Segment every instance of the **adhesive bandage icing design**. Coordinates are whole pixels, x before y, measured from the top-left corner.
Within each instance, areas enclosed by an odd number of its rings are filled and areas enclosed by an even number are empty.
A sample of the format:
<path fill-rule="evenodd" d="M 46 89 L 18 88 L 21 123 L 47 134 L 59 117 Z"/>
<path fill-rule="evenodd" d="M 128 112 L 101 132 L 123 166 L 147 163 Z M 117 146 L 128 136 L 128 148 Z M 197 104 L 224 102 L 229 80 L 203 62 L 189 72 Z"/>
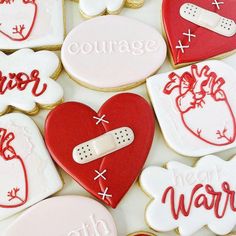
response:
<path fill-rule="evenodd" d="M 134 135 L 133 130 L 127 127 L 123 127 L 121 128 L 115 129 L 93 139 L 78 145 L 73 149 L 73 158 L 77 163 L 81 164 L 85 164 L 100 158 L 111 153 L 112 153 L 129 145 L 134 141 Z"/>
<path fill-rule="evenodd" d="M 190 3 L 186 3 L 181 6 L 180 11 L 180 15 L 185 19 L 195 24 L 208 29 L 219 34 L 227 37 L 231 37 L 235 35 L 236 31 L 236 25 L 234 21 L 228 18 L 222 16 L 214 12 L 210 11 L 209 11 L 194 4 Z"/>

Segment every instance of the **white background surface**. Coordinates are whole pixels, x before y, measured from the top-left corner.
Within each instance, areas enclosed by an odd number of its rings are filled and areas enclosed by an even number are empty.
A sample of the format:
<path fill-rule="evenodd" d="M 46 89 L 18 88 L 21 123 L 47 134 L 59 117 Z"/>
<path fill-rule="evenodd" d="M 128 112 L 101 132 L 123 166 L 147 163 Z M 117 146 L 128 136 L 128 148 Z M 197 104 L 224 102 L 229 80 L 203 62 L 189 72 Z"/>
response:
<path fill-rule="evenodd" d="M 140 188 L 137 182 L 129 191 L 115 210 L 109 209 L 113 216 L 117 225 L 119 236 L 124 236 L 130 233 L 141 230 L 150 230 L 145 222 L 144 212 L 146 206 L 150 200 Z M 116 93 L 108 93 L 98 92 L 81 87 L 81 86 L 69 79 L 65 72 L 62 73 L 57 81 L 63 86 L 65 94 L 64 97 L 66 101 L 78 101 L 86 104 L 97 110 L 108 99 Z M 177 154 L 168 147 L 163 138 L 157 123 L 156 124 L 156 132 L 152 148 L 145 166 L 153 165 L 157 165 L 161 166 L 170 160 L 177 160 L 189 165 L 192 165 L 197 159 L 183 157 Z M 144 7 L 135 10 L 126 8 L 122 10 L 121 15 L 137 19 L 154 27 L 161 31 L 161 0 L 146 0 Z M 83 20 L 79 14 L 78 3 L 67 0 L 65 2 L 66 23 L 67 33 L 75 26 L 82 22 Z M 65 183 L 64 189 L 57 194 L 60 195 L 68 195 L 73 194 L 87 196 L 91 196 L 66 174 L 60 169 Z M 42 111 L 36 116 L 32 117 L 43 133 L 44 121 L 48 111 Z M 148 100 L 148 96 L 145 84 L 129 91 L 135 93 L 139 94 Z M 17 216 L 15 216 L 0 223 L 0 236 L 4 230 Z M 218 154 L 221 158 L 227 159 L 231 158 L 236 153 L 236 149 Z M 203 229 L 193 236 L 208 236 L 215 235 L 206 229 Z M 171 70 L 168 60 L 158 73 Z M 229 60 L 231 64 L 236 68 L 236 55 L 235 58 Z M 160 235 L 176 235 L 176 232 L 167 232 L 169 233 L 157 234 Z"/>

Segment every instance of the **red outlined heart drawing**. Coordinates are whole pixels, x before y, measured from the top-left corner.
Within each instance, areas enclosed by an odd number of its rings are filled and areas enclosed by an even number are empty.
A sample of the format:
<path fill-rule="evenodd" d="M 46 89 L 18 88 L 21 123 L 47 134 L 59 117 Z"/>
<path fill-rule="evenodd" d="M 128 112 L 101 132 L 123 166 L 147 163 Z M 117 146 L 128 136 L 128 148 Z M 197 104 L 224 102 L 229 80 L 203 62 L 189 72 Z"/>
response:
<path fill-rule="evenodd" d="M 0 33 L 4 35 L 6 37 L 13 41 L 23 41 L 27 39 L 30 35 L 34 27 L 37 15 L 37 5 L 35 0 L 0 0 Z"/>
<path fill-rule="evenodd" d="M 170 82 L 167 83 L 163 92 L 169 96 L 174 90 L 178 90 L 178 95 L 175 100 L 177 109 L 181 115 L 181 118 L 184 125 L 191 133 L 201 140 L 209 144 L 217 146 L 222 146 L 230 144 L 234 142 L 236 138 L 236 124 L 235 117 L 232 110 L 223 87 L 225 80 L 214 72 L 210 71 L 210 67 L 206 65 L 200 70 L 197 65 L 191 65 L 191 72 L 186 72 L 181 75 L 179 75 L 174 72 L 169 75 Z M 213 127 L 211 124 L 211 120 L 207 117 L 211 117 L 213 116 L 218 127 Z M 218 116 L 218 112 L 224 113 L 224 120 Z"/>
<path fill-rule="evenodd" d="M 0 208 L 14 208 L 19 207 L 23 205 L 27 202 L 28 196 L 28 182 L 26 169 L 24 163 L 22 159 L 16 152 L 13 147 L 12 142 L 14 141 L 15 137 L 14 133 L 10 132 L 8 133 L 7 129 L 0 128 L 0 178 L 1 176 L 0 185 Z M 17 172 L 17 178 L 11 178 L 11 173 L 14 173 Z M 7 179 L 7 173 L 9 176 Z"/>

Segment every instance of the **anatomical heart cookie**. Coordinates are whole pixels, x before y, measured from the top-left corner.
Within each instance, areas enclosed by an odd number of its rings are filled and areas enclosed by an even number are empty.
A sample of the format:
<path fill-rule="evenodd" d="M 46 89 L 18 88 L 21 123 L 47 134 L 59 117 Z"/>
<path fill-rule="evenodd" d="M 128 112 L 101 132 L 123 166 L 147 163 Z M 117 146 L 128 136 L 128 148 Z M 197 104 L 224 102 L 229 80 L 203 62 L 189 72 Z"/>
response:
<path fill-rule="evenodd" d="M 33 121 L 25 115 L 15 113 L 0 117 L 0 220 L 10 216 L 32 205 L 58 191 L 62 186 L 61 181 L 46 149 L 41 135 Z"/>
<path fill-rule="evenodd" d="M 235 108 L 236 104 L 234 97 L 236 89 L 236 71 L 225 63 L 218 61 L 207 61 L 171 72 L 154 76 L 148 80 L 148 89 L 164 136 L 168 144 L 176 151 L 181 154 L 189 156 L 200 156 L 228 149 L 236 146 L 236 121 L 235 116 L 236 112 Z"/>
<path fill-rule="evenodd" d="M 147 158 L 152 143 L 154 132 L 154 114 L 149 104 L 141 97 L 135 94 L 127 93 L 123 93 L 112 97 L 102 105 L 98 112 L 87 106 L 81 103 L 73 102 L 63 103 L 50 112 L 47 118 L 45 128 L 45 140 L 49 151 L 53 159 L 70 175 L 88 191 L 101 201 L 114 208 L 116 207 L 138 176 Z"/>
<path fill-rule="evenodd" d="M 63 0 L 56 1 L 58 0 L 41 1 L 37 0 L 0 0 L 0 50 L 13 50 L 28 47 L 34 48 L 57 47 L 61 45 L 63 41 L 64 33 L 63 10 Z"/>
<path fill-rule="evenodd" d="M 236 17 L 235 13 L 236 9 L 236 0 L 230 0 L 226 1 L 218 0 L 205 0 L 201 1 L 197 0 L 163 0 L 162 7 L 162 15 L 164 28 L 169 47 L 170 52 L 172 59 L 173 65 L 177 67 L 211 58 L 226 56 L 230 53 L 235 51 L 236 47 Z"/>

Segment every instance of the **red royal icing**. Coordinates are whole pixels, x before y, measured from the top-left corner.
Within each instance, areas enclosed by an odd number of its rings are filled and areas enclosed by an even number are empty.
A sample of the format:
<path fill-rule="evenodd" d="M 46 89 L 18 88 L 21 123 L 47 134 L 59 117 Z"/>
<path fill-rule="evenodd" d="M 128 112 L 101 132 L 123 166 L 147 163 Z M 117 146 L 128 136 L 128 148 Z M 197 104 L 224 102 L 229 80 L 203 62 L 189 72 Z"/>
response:
<path fill-rule="evenodd" d="M 230 211 L 236 212 L 235 201 L 235 191 L 232 190 L 228 182 L 223 182 L 221 186 L 221 191 L 216 191 L 212 186 L 208 184 L 204 186 L 203 184 L 199 184 L 195 186 L 192 190 L 190 194 L 190 199 L 188 203 L 186 203 L 186 194 L 181 194 L 177 200 L 175 193 L 175 189 L 171 186 L 167 188 L 163 194 L 162 199 L 162 204 L 166 204 L 168 200 L 169 195 L 169 203 L 171 207 L 171 212 L 174 219 L 178 221 L 180 214 L 186 217 L 191 214 L 191 209 L 195 207 L 196 208 L 203 208 L 207 210 L 213 210 L 215 217 L 220 219 L 223 218 L 227 210 L 232 210 Z M 203 191 L 207 193 L 199 193 L 199 191 Z"/>
<path fill-rule="evenodd" d="M 74 102 L 66 103 L 59 105 L 51 112 L 47 118 L 45 126 L 45 139 L 47 147 L 53 158 L 60 166 L 88 191 L 106 204 L 115 208 L 134 182 L 142 169 L 147 157 L 152 143 L 154 132 L 154 114 L 149 104 L 141 97 L 137 95 L 129 93 L 124 93 L 112 97 L 102 106 L 98 112 L 83 104 Z M 134 140 L 132 144 L 124 148 L 114 152 L 101 158 L 82 165 L 77 163 L 73 160 L 72 153 L 73 149 L 79 144 L 95 138 L 107 132 L 122 127 L 128 127 L 132 129 L 134 133 Z"/>
<path fill-rule="evenodd" d="M 180 16 L 179 11 L 180 7 L 185 3 L 191 3 L 197 5 L 210 11 L 215 12 L 236 22 L 236 0 L 230 0 L 224 1 L 224 4 L 220 5 L 220 9 L 215 5 L 213 0 L 206 0 L 202 1 L 196 0 L 163 0 L 162 8 L 163 22 L 169 46 L 173 60 L 175 65 L 186 63 L 191 63 L 204 60 L 210 58 L 223 54 L 230 52 L 236 49 L 236 35 L 231 37 L 227 37 L 223 36 L 204 28 L 190 22 L 184 19 Z M 189 46 L 187 49 L 186 47 L 183 54 L 180 49 L 176 48 L 177 47 L 179 39 L 184 46 Z M 190 43 L 188 37 L 189 29 L 191 34 L 193 34 L 197 37 L 191 37 Z"/>
<path fill-rule="evenodd" d="M 206 65 L 200 70 L 197 65 L 191 65 L 191 72 L 186 72 L 181 75 L 179 75 L 174 72 L 169 75 L 170 82 L 167 83 L 163 91 L 164 93 L 168 95 L 172 94 L 176 89 L 178 94 L 175 100 L 177 108 L 181 116 L 184 126 L 193 134 L 198 138 L 203 141 L 209 144 L 219 146 L 226 145 L 230 144 L 234 142 L 236 137 L 236 123 L 235 118 L 225 92 L 222 87 L 225 83 L 224 79 L 213 72 L 209 70 L 211 69 Z M 228 111 L 224 114 L 225 118 L 225 125 L 222 131 L 216 127 L 213 134 L 212 133 L 213 139 L 208 141 L 208 138 L 203 135 L 209 131 L 202 128 L 200 123 L 199 126 L 196 130 L 192 130 L 191 123 L 189 117 L 193 114 L 197 112 L 206 115 L 200 119 L 209 122 L 209 126 L 211 126 L 211 120 L 207 117 L 212 114 L 208 114 L 208 106 L 213 106 L 214 103 L 218 108 L 224 107 Z M 197 122 L 193 115 L 192 117 L 192 122 Z M 215 110 L 218 112 L 217 107 Z M 224 124 L 224 121 L 220 122 Z"/>
<path fill-rule="evenodd" d="M 9 11 L 9 17 L 11 17 L 11 19 L 12 25 L 9 25 L 9 19 L 0 19 L 0 31 L 3 35 L 11 40 L 16 41 L 23 41 L 27 39 L 30 35 L 31 34 L 34 27 L 36 21 L 38 8 L 35 0 L 0 0 L 0 12 L 1 10 L 1 5 L 5 5 L 4 12 Z M 18 22 L 17 20 L 13 20 L 12 22 L 12 17 L 13 19 L 17 18 L 16 16 L 12 14 L 12 7 L 16 7 L 21 15 L 24 11 L 24 9 L 31 8 L 31 10 L 29 10 L 33 13 L 31 14 L 26 13 L 27 17 Z M 20 6 L 16 4 L 20 2 Z M 2 24 L 2 29 L 1 27 Z"/>
<path fill-rule="evenodd" d="M 28 181 L 26 169 L 23 161 L 21 157 L 17 154 L 12 145 L 13 140 L 14 141 L 15 137 L 14 133 L 10 132 L 8 133 L 6 129 L 0 128 L 0 158 L 3 158 L 4 162 L 5 164 L 6 162 L 6 168 L 10 168 L 11 167 L 10 162 L 13 162 L 12 166 L 16 166 L 16 164 L 19 169 L 15 171 L 22 172 L 24 177 L 24 182 L 23 182 L 21 187 L 19 186 L 15 186 L 13 182 L 10 190 L 3 196 L 1 192 L 0 199 L 0 208 L 15 208 L 23 205 L 27 202 L 28 196 Z M 1 203 L 1 198 L 5 198 L 2 201 L 7 199 L 8 203 L 9 204 L 4 203 L 4 204 Z M 24 190 L 20 188 L 24 186 Z M 1 168 L 5 168 L 2 165 Z M 14 182 L 14 178 L 12 181 Z M 6 178 L 8 178 L 7 175 Z"/>
<path fill-rule="evenodd" d="M 27 87 L 28 86 L 32 85 L 33 86 L 31 91 L 34 96 L 37 97 L 41 95 L 45 92 L 47 88 L 47 84 L 45 83 L 44 82 L 42 86 L 40 86 L 40 82 L 39 71 L 37 70 L 33 70 L 29 75 L 23 72 L 15 73 L 9 73 L 7 76 L 3 75 L 1 71 L 0 72 L 0 95 L 4 95 L 7 91 L 13 90 L 24 91 Z"/>

